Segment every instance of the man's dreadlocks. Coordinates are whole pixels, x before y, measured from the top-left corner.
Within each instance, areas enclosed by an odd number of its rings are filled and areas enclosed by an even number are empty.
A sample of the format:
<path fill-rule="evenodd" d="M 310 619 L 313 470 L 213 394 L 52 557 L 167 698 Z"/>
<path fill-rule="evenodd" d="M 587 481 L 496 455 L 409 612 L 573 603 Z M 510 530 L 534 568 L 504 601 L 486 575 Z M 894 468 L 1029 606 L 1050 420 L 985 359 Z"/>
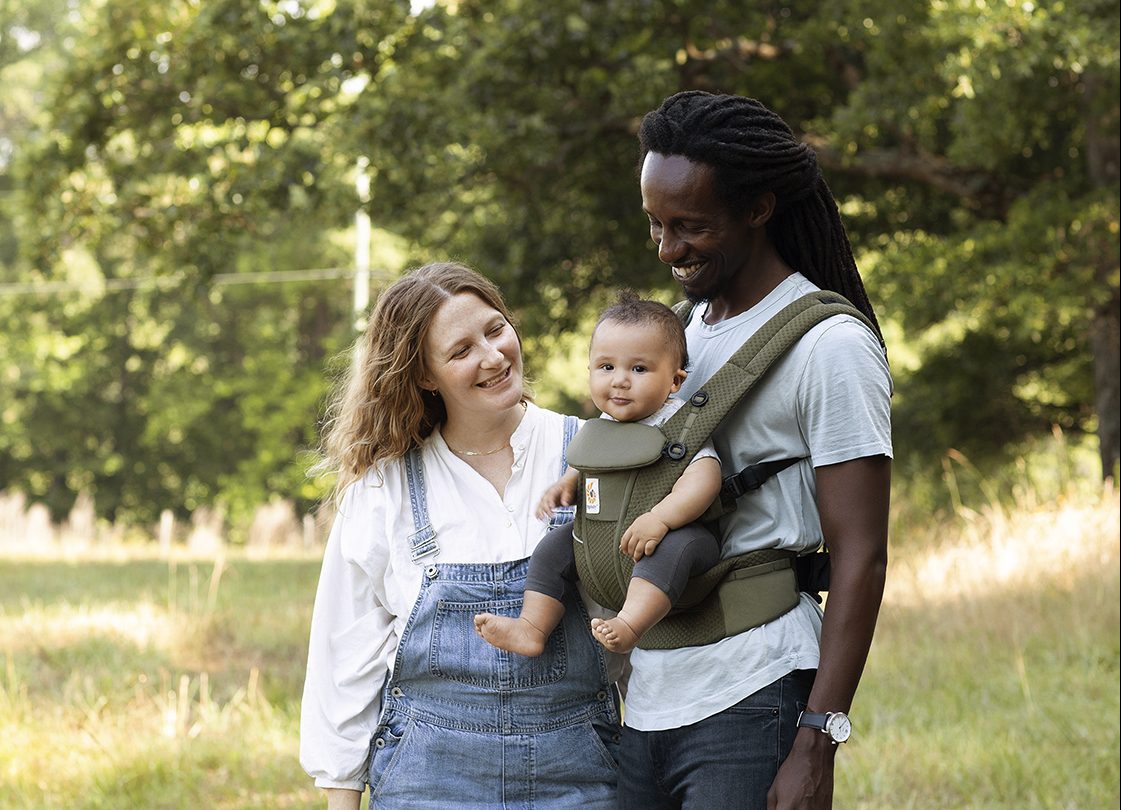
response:
<path fill-rule="evenodd" d="M 712 167 L 716 194 L 736 213 L 744 211 L 763 193 L 770 191 L 776 196 L 776 210 L 767 225 L 767 234 L 783 260 L 819 287 L 843 294 L 879 328 L 859 272 L 834 198 L 820 172 L 813 149 L 796 138 L 788 125 L 775 113 L 754 99 L 731 95 L 715 95 L 697 90 L 674 94 L 642 119 L 639 135 L 642 161 L 649 152 L 680 156 Z"/>

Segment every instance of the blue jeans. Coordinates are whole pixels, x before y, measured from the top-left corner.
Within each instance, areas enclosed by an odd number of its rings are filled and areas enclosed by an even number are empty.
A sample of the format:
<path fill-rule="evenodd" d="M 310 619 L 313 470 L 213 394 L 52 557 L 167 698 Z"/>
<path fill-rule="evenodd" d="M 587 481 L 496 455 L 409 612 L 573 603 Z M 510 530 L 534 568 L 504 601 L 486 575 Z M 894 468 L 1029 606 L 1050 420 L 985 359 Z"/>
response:
<path fill-rule="evenodd" d="M 619 806 L 620 810 L 703 810 L 736 808 L 766 810 L 766 796 L 780 765 L 793 745 L 798 714 L 805 708 L 815 674 L 814 670 L 800 670 L 788 674 L 719 714 L 681 728 L 644 732 L 624 727 L 620 753 Z"/>

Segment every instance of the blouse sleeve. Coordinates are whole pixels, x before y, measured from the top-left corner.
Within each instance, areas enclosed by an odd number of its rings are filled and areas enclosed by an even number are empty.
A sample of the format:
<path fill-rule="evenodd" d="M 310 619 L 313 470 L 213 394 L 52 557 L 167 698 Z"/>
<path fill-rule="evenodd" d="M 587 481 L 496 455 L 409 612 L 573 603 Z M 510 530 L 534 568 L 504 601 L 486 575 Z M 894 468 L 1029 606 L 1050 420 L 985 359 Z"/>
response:
<path fill-rule="evenodd" d="M 396 646 L 392 614 L 385 608 L 384 573 L 389 559 L 385 533 L 385 490 L 361 481 L 352 486 L 344 498 L 327 544 L 313 610 L 307 667 L 301 708 L 300 763 L 319 787 L 364 790 L 369 746 L 381 710 L 381 690 Z"/>

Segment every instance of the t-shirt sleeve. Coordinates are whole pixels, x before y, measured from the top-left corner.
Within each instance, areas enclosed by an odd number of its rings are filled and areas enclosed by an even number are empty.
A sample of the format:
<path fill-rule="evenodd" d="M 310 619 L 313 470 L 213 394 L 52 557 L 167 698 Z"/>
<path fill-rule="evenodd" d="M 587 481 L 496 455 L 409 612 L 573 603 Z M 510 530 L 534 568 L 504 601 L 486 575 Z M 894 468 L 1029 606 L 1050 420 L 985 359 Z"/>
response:
<path fill-rule="evenodd" d="M 886 357 L 879 342 L 865 326 L 852 319 L 833 318 L 806 335 L 813 340 L 798 388 L 798 397 L 801 426 L 815 468 L 871 456 L 892 456 L 890 409 L 892 382 Z"/>
<path fill-rule="evenodd" d="M 690 463 L 692 463 L 703 458 L 711 458 L 716 459 L 719 463 L 719 458 L 710 438 L 701 447 L 694 456 Z"/>

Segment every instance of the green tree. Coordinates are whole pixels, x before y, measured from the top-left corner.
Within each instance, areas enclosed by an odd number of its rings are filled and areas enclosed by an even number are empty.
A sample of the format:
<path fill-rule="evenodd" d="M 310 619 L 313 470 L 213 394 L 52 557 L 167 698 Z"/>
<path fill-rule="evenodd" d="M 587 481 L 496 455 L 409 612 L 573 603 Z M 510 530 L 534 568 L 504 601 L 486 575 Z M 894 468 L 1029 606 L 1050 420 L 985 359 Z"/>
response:
<path fill-rule="evenodd" d="M 951 447 L 994 463 L 1055 424 L 1075 433 L 1097 431 L 1105 471 L 1116 466 L 1118 447 L 1118 4 L 1091 0 L 1015 4 L 958 0 L 786 3 L 457 0 L 412 14 L 404 1 L 299 2 L 100 0 L 66 23 L 75 31 L 56 42 L 39 118 L 15 138 L 1 181 L 20 190 L 0 230 L 7 279 L 89 282 L 100 294 L 0 306 L 8 322 L 0 410 L 0 486 L 18 482 L 42 498 L 91 484 L 105 508 L 148 517 L 160 500 L 185 508 L 216 499 L 247 504 L 267 491 L 300 489 L 291 457 L 309 442 L 325 359 L 347 339 L 346 290 L 316 286 L 261 288 L 216 286 L 227 274 L 346 265 L 337 237 L 350 223 L 355 160 L 368 155 L 375 172 L 369 210 L 374 222 L 405 239 L 410 262 L 454 255 L 485 271 L 503 285 L 530 334 L 569 329 L 612 288 L 625 285 L 672 296 L 673 285 L 649 245 L 637 190 L 635 134 L 641 115 L 675 90 L 693 88 L 751 94 L 778 110 L 818 153 L 844 213 L 872 295 L 892 335 L 898 445 L 905 467 L 919 469 Z"/>
<path fill-rule="evenodd" d="M 1118 456 L 1118 90 L 1117 3 L 1090 2 L 1027 4 L 947 2 L 716 4 L 695 2 L 607 4 L 560 0 L 553 2 L 462 2 L 433 9 L 399 33 L 345 126 L 364 143 L 380 169 L 373 206 L 377 217 L 422 246 L 462 254 L 495 276 L 528 313 L 533 328 L 571 325 L 575 302 L 616 285 L 669 286 L 643 244 L 644 227 L 633 173 L 637 117 L 676 89 L 703 89 L 756 95 L 778 110 L 818 152 L 843 206 L 874 297 L 907 337 L 896 358 L 900 444 L 920 467 L 952 445 L 982 460 L 1000 460 L 1027 437 L 1047 433 L 1053 423 L 1075 432 L 1097 430 L 1106 475 Z"/>
<path fill-rule="evenodd" d="M 316 133 L 316 123 L 338 103 L 338 86 L 346 77 L 335 52 L 360 28 L 352 15 L 316 15 L 293 7 L 286 13 L 261 4 L 122 3 L 87 4 L 64 51 L 65 65 L 48 77 L 47 122 L 19 142 L 13 173 L 22 193 L 24 266 L 13 275 L 40 286 L 52 281 L 83 284 L 83 291 L 11 304 L 3 400 L 5 455 L 0 486 L 16 484 L 63 513 L 79 488 L 93 492 L 102 515 L 149 521 L 165 506 L 184 512 L 217 501 L 245 510 L 276 491 L 311 503 L 318 493 L 304 484 L 295 458 L 314 441 L 316 411 L 325 387 L 323 359 L 340 349 L 350 330 L 349 290 L 338 282 L 247 288 L 227 284 L 238 273 L 346 266 L 350 262 L 335 236 L 342 218 L 343 181 L 322 181 L 335 170 Z"/>

